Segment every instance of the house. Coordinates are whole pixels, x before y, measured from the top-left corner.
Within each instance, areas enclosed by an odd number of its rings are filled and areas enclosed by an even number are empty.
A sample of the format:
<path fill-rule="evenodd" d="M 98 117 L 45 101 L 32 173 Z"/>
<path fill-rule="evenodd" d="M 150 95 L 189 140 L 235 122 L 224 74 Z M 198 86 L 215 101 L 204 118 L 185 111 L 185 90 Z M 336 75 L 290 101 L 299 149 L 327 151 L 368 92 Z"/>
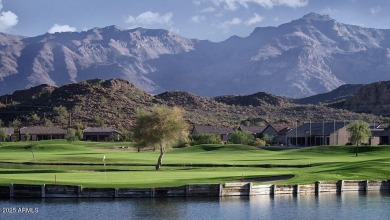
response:
<path fill-rule="evenodd" d="M 252 134 L 254 137 L 259 138 L 266 127 L 267 126 L 249 126 L 239 125 L 241 126 L 237 129 L 240 131 L 246 132 Z"/>
<path fill-rule="evenodd" d="M 390 143 L 390 130 L 381 128 L 373 128 L 375 129 L 370 129 L 372 134 L 369 140 L 369 144 L 372 145 L 389 145 Z"/>
<path fill-rule="evenodd" d="M 1 136 L 0 138 L 0 141 L 11 141 L 14 134 L 14 128 L 8 127 L 2 127 L 4 128 L 0 128 L 0 129 L 4 131 L 7 136 L 4 140 Z"/>
<path fill-rule="evenodd" d="M 122 133 L 119 131 L 113 128 L 105 128 L 93 127 L 89 127 L 83 130 L 83 140 L 86 141 L 99 141 L 97 142 L 104 141 L 110 141 L 114 139 L 114 140 L 118 141 Z"/>
<path fill-rule="evenodd" d="M 287 145 L 287 133 L 291 131 L 293 126 L 286 124 L 277 124 L 272 126 L 277 132 L 277 134 L 278 140 L 280 144 Z"/>
<path fill-rule="evenodd" d="M 349 141 L 349 134 L 347 130 L 347 123 L 343 122 L 310 122 L 301 125 L 293 129 L 286 134 L 287 144 L 289 146 L 305 146 L 328 145 L 346 145 Z"/>
<path fill-rule="evenodd" d="M 202 134 L 214 134 L 218 135 L 221 139 L 223 141 L 227 141 L 228 139 L 229 134 L 233 133 L 236 131 L 232 128 L 228 127 L 221 127 L 205 125 L 194 125 L 191 131 L 191 135 Z"/>
<path fill-rule="evenodd" d="M 262 138 L 265 136 L 278 138 L 278 132 L 272 125 L 260 126 L 247 126 L 241 125 L 238 129 L 238 130 L 250 133 L 256 138 Z"/>
<path fill-rule="evenodd" d="M 269 125 L 268 126 L 267 125 L 261 133 L 263 136 L 266 135 L 272 137 L 278 137 L 278 131 L 273 127 L 275 126 Z"/>
<path fill-rule="evenodd" d="M 61 139 L 65 139 L 66 131 L 63 129 L 56 127 L 36 126 L 32 126 L 34 127 L 24 127 L 20 129 L 20 140 L 26 140 L 27 136 L 30 136 L 30 140 L 35 141 L 46 140 Z"/>

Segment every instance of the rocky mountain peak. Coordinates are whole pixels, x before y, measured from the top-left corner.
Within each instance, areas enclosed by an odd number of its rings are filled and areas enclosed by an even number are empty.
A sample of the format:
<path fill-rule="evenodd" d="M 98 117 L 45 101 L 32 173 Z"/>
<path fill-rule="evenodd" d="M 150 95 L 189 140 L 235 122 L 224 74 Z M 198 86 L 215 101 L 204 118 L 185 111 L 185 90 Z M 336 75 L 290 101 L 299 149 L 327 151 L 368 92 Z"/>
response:
<path fill-rule="evenodd" d="M 318 21 L 318 20 L 322 21 L 326 21 L 333 20 L 329 15 L 323 15 L 312 12 L 308 14 L 307 14 L 302 17 L 302 19 L 310 20 L 314 20 Z"/>
<path fill-rule="evenodd" d="M 152 94 L 156 94 L 166 91 L 180 90 L 207 97 L 213 97 L 225 94 L 252 94 L 262 90 L 276 95 L 292 97 L 304 97 L 330 91 L 344 84 L 359 84 L 385 80 L 389 80 L 389 68 L 390 30 L 379 30 L 338 23 L 328 16 L 311 13 L 301 18 L 279 26 L 257 28 L 249 37 L 233 37 L 228 40 L 218 43 L 188 39 L 167 30 L 138 28 L 129 30 L 114 26 L 92 29 L 88 31 L 65 33 L 45 34 L 37 37 L 21 38 L 13 36 L 0 35 L 0 45 L 7 45 L 0 48 L 0 95 L 44 83 L 60 86 L 73 82 L 78 82 L 95 78 L 109 79 L 118 78 L 130 81 L 137 87 Z"/>

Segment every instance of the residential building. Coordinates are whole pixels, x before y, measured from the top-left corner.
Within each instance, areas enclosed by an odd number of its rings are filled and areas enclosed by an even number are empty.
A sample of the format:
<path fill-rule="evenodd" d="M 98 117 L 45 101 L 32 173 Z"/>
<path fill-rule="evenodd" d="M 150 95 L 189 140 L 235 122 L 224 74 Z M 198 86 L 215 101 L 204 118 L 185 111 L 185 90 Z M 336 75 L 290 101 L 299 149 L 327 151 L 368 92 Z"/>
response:
<path fill-rule="evenodd" d="M 218 135 L 221 139 L 223 141 L 227 141 L 228 139 L 229 134 L 233 133 L 236 131 L 232 128 L 228 127 L 221 127 L 205 125 L 194 125 L 191 131 L 191 135 L 202 134 L 214 134 Z"/>
<path fill-rule="evenodd" d="M 372 145 L 390 145 L 390 130 L 381 128 L 374 128 L 376 129 L 371 129 L 371 134 L 372 134 L 369 140 L 369 144 Z"/>
<path fill-rule="evenodd" d="M 291 130 L 286 134 L 287 142 L 287 146 L 307 146 L 330 145 L 346 145 L 349 141 L 349 134 L 347 130 L 347 123 L 343 122 L 310 122 L 301 125 Z"/>
<path fill-rule="evenodd" d="M 267 126 L 251 126 L 239 125 L 241 126 L 237 129 L 240 131 L 246 132 L 252 134 L 254 137 L 259 138 L 264 130 Z"/>
<path fill-rule="evenodd" d="M 121 132 L 113 128 L 107 128 L 93 127 L 89 127 L 83 130 L 83 140 L 88 141 L 99 141 L 97 142 L 106 141 L 119 141 L 121 133 Z"/>
<path fill-rule="evenodd" d="M 36 126 L 32 126 L 34 127 L 24 127 L 20 129 L 20 140 L 25 140 L 29 136 L 31 141 L 49 140 L 56 139 L 65 139 L 66 131 L 63 129 L 56 127 Z"/>

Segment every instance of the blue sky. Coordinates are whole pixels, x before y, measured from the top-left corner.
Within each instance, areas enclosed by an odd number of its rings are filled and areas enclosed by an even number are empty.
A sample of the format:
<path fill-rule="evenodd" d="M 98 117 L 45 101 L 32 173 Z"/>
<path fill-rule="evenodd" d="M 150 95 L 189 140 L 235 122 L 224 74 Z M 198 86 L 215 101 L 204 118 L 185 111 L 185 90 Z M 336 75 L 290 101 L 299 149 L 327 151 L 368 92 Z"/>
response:
<path fill-rule="evenodd" d="M 1 4 L 0 10 L 0 32 L 29 36 L 35 36 L 49 32 L 74 31 L 81 31 L 97 27 L 103 27 L 111 25 L 115 25 L 128 29 L 138 27 L 167 29 L 189 38 L 204 39 L 215 41 L 222 41 L 233 35 L 245 37 L 249 35 L 255 27 L 276 26 L 301 17 L 311 12 L 322 14 L 327 14 L 338 21 L 344 23 L 376 28 L 390 29 L 390 0 L 385 0 L 0 0 Z"/>

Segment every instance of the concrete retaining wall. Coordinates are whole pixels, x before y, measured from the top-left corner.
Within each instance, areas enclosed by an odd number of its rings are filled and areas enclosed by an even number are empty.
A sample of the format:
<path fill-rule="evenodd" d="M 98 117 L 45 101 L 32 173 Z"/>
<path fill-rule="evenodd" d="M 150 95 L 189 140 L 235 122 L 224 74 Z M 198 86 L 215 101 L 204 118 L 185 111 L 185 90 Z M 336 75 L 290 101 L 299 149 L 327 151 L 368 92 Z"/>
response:
<path fill-rule="evenodd" d="M 191 185 L 186 185 L 186 195 L 190 197 L 215 197 L 221 195 L 222 185 L 220 184 L 195 184 Z"/>
<path fill-rule="evenodd" d="M 120 188 L 116 190 L 117 192 L 116 197 L 121 198 L 150 198 L 154 197 L 154 189 L 134 189 Z"/>
<path fill-rule="evenodd" d="M 337 182 L 327 181 L 319 181 L 314 184 L 300 185 L 255 185 L 251 183 L 237 182 L 239 183 L 211 184 L 198 184 L 175 187 L 165 187 L 142 189 L 120 188 L 82 188 L 81 186 L 44 184 L 40 185 L 14 184 L 7 186 L 0 186 L 0 194 L 1 198 L 78 198 L 144 198 L 167 197 L 195 197 L 200 196 L 217 197 L 240 196 L 265 195 L 275 195 L 288 194 L 292 195 L 308 193 L 322 193 L 350 191 L 390 191 L 390 180 L 380 181 L 365 180 L 347 181 L 342 180 Z"/>
<path fill-rule="evenodd" d="M 186 188 L 185 186 L 181 186 L 179 187 L 174 187 L 156 188 L 154 190 L 154 197 L 185 197 L 186 195 Z"/>
<path fill-rule="evenodd" d="M 249 196 L 250 192 L 250 183 L 242 183 L 238 182 L 240 183 L 227 183 L 223 184 L 223 185 L 220 196 Z"/>
<path fill-rule="evenodd" d="M 0 186 L 0 198 L 10 198 L 10 187 L 8 186 Z"/>
<path fill-rule="evenodd" d="M 81 197 L 81 186 L 65 185 L 60 185 L 46 184 L 45 187 L 45 197 L 50 198 L 60 198 L 64 197 L 69 198 L 74 198 Z"/>

